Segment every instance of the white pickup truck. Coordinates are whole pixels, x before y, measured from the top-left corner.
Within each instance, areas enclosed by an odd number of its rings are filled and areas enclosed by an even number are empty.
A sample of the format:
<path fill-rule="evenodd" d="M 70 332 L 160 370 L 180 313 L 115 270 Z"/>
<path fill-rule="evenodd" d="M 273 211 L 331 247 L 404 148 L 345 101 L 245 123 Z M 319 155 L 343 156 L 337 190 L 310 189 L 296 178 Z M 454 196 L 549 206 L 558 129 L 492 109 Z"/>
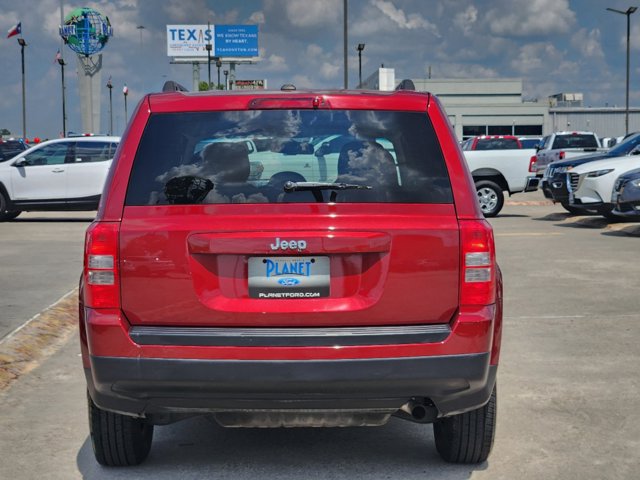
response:
<path fill-rule="evenodd" d="M 594 152 L 607 150 L 606 148 L 602 148 L 598 137 L 594 132 L 576 131 L 572 132 L 566 131 L 556 132 L 543 138 L 538 146 L 536 157 L 536 168 L 538 174 L 542 174 L 550 163 L 556 161 L 565 160 L 577 156 L 586 155 Z"/>
<path fill-rule="evenodd" d="M 504 190 L 510 195 L 520 192 L 536 191 L 540 179 L 535 176 L 535 149 L 512 149 L 510 150 L 472 150 L 463 152 L 468 166 L 474 180 L 481 209 L 486 217 L 494 217 L 500 212 L 504 203 Z"/>

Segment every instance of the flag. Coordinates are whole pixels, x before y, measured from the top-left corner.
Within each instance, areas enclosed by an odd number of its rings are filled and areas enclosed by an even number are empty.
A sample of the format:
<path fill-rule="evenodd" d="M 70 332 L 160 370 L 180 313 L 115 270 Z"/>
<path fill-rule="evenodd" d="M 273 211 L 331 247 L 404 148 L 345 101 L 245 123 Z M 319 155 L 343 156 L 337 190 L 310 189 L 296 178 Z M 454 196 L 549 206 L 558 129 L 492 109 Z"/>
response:
<path fill-rule="evenodd" d="M 59 49 L 58 49 L 54 59 L 54 63 L 58 62 L 59 63 L 62 58 L 62 55 Z"/>
<path fill-rule="evenodd" d="M 129 90 L 127 86 L 126 87 L 126 83 L 123 89 L 123 93 L 125 96 L 128 95 Z"/>
<path fill-rule="evenodd" d="M 7 38 L 9 38 L 13 36 L 21 34 L 21 22 L 19 22 L 19 23 L 12 27 L 8 32 Z"/>

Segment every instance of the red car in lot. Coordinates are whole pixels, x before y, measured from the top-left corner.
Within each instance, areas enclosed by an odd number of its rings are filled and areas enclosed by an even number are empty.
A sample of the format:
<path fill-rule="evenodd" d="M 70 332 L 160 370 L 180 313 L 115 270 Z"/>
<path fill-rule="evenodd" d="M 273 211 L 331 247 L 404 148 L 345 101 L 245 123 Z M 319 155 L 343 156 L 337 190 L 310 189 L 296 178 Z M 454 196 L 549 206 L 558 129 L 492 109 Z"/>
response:
<path fill-rule="evenodd" d="M 142 462 L 150 451 L 154 426 L 206 414 L 225 427 L 367 426 L 384 424 L 392 416 L 434 426 L 436 449 L 450 462 L 483 462 L 491 452 L 496 418 L 496 380 L 502 324 L 502 279 L 496 261 L 493 234 L 478 205 L 474 185 L 444 110 L 434 95 L 413 92 L 269 91 L 149 94 L 140 102 L 124 135 L 110 171 L 97 217 L 87 231 L 80 294 L 81 351 L 88 385 L 91 436 L 97 461 L 105 465 L 133 465 Z M 269 168 L 287 168 L 266 178 L 250 179 L 250 163 L 255 160 Z M 338 154 L 316 146 L 340 134 L 346 139 Z M 248 148 L 254 138 L 263 142 L 261 150 Z"/>

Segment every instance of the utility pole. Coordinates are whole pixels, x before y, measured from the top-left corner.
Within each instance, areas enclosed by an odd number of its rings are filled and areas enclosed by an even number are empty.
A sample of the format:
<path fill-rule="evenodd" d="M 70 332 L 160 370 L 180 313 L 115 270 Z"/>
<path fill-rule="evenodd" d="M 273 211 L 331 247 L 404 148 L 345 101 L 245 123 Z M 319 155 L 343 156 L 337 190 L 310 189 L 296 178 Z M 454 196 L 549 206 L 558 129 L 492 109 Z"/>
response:
<path fill-rule="evenodd" d="M 106 85 L 109 91 L 109 108 L 110 122 L 110 126 L 109 135 L 113 135 L 113 119 L 112 98 L 112 90 L 113 86 L 111 81 L 111 77 L 110 76 Z"/>

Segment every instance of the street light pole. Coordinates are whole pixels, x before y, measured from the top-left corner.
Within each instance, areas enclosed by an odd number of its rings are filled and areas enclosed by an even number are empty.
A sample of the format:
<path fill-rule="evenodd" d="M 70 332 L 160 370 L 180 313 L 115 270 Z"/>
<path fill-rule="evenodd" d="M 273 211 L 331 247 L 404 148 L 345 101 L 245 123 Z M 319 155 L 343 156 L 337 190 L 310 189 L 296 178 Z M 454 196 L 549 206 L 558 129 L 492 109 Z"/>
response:
<path fill-rule="evenodd" d="M 211 89 L 211 56 L 212 46 L 210 40 L 209 41 L 206 45 L 207 54 L 208 76 L 208 89 Z M 210 28 L 210 24 L 208 21 L 208 32 L 212 31 L 211 30 Z"/>
<path fill-rule="evenodd" d="M 347 23 L 348 15 L 348 0 L 343 0 L 343 36 L 344 74 L 344 89 L 348 89 L 348 55 L 347 51 L 348 39 L 348 21 Z"/>
<path fill-rule="evenodd" d="M 362 88 L 362 52 L 365 48 L 365 44 L 360 42 L 357 46 L 359 65 L 359 81 L 358 88 Z"/>
<path fill-rule="evenodd" d="M 25 40 L 21 36 L 17 40 L 21 48 L 21 56 L 22 78 L 22 109 L 23 113 L 22 117 L 23 139 L 26 139 L 26 101 L 25 78 L 25 68 L 24 53 L 24 49 L 27 45 Z"/>
<path fill-rule="evenodd" d="M 625 11 L 623 11 L 611 8 L 607 8 L 606 10 L 621 14 L 626 15 L 627 23 L 627 32 L 626 55 L 626 89 L 625 112 L 625 134 L 629 134 L 629 89 L 630 67 L 630 15 L 637 11 L 637 7 L 632 6 Z"/>
<path fill-rule="evenodd" d="M 113 119 L 112 98 L 112 90 L 113 86 L 111 81 L 110 77 L 106 85 L 109 90 L 109 107 L 110 123 L 110 127 L 109 134 L 113 136 Z"/>
<path fill-rule="evenodd" d="M 220 88 L 220 69 L 222 65 L 222 61 L 218 58 L 216 59 L 217 75 L 217 89 Z"/>
<path fill-rule="evenodd" d="M 128 122 L 127 105 L 128 88 L 126 84 L 125 84 L 123 88 L 124 101 L 125 117 L 125 127 Z"/>
<path fill-rule="evenodd" d="M 63 137 L 66 137 L 66 112 L 65 85 L 65 81 L 64 68 L 66 64 L 63 58 L 61 57 L 56 59 L 61 67 L 62 92 L 62 103 L 63 125 Z"/>
<path fill-rule="evenodd" d="M 224 70 L 223 72 L 225 77 L 225 84 L 224 89 L 226 90 L 228 89 L 228 85 L 227 80 L 229 72 L 228 70 Z"/>

